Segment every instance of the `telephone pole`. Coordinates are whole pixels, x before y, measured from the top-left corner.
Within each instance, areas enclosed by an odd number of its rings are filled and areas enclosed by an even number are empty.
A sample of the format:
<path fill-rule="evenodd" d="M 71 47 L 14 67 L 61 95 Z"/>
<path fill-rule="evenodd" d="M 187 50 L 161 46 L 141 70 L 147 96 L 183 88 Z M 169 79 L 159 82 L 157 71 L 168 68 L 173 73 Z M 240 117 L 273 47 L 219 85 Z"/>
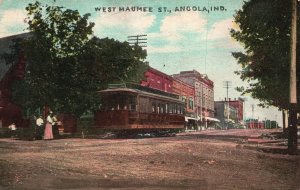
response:
<path fill-rule="evenodd" d="M 297 154 L 298 145 L 297 140 L 297 91 L 296 70 L 296 52 L 297 30 L 297 0 L 291 0 L 292 2 L 292 9 L 291 30 L 291 40 L 290 49 L 291 53 L 290 74 L 290 120 L 288 128 L 288 154 L 294 155 Z"/>
<path fill-rule="evenodd" d="M 130 46 L 134 46 L 137 45 L 141 47 L 147 47 L 147 37 L 146 39 L 147 35 L 145 34 L 141 35 L 128 36 L 128 41 Z"/>
<path fill-rule="evenodd" d="M 243 116 L 242 119 L 244 125 L 245 123 L 245 110 L 246 102 L 247 98 L 245 97 L 241 97 L 241 100 L 243 100 L 243 105 L 242 103 L 243 107 Z"/>
<path fill-rule="evenodd" d="M 252 112 L 252 117 L 250 121 L 250 124 L 251 128 L 254 128 L 254 104 L 251 104 Z M 252 120 L 252 125 L 251 123 Z"/>
<path fill-rule="evenodd" d="M 229 99 L 228 94 L 229 88 L 230 88 L 232 84 L 231 81 L 223 81 L 223 87 L 227 89 L 227 120 L 226 131 L 228 129 L 229 121 L 229 114 L 230 116 L 229 109 L 230 111 L 229 106 Z"/>

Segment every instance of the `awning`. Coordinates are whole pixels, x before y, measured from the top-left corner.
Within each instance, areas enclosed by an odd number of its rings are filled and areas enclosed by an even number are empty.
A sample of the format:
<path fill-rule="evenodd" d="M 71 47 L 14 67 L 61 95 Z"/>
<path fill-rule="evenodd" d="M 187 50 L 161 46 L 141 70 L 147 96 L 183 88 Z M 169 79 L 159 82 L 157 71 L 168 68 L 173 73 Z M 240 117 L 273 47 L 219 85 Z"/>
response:
<path fill-rule="evenodd" d="M 214 121 L 219 122 L 221 121 L 215 118 L 209 117 L 205 117 L 206 120 Z"/>
<path fill-rule="evenodd" d="M 225 119 L 225 122 L 228 122 L 235 123 L 235 121 L 231 119 Z"/>
<path fill-rule="evenodd" d="M 197 122 L 197 119 L 192 117 L 189 117 L 185 116 L 185 121 L 187 122 L 189 120 L 196 120 Z"/>

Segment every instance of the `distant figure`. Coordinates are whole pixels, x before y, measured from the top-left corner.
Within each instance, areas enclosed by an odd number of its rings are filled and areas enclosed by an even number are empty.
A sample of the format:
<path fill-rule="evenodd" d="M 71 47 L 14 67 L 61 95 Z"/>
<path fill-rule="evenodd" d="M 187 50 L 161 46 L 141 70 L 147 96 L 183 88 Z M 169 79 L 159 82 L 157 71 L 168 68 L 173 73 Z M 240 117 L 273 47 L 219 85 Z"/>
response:
<path fill-rule="evenodd" d="M 16 137 L 16 132 L 17 128 L 15 124 L 16 123 L 13 123 L 7 127 L 11 130 L 10 135 L 11 133 L 11 137 Z"/>
<path fill-rule="evenodd" d="M 41 114 L 36 120 L 36 127 L 35 134 L 35 138 L 39 140 L 43 139 L 44 125 L 44 119 L 43 121 Z"/>
<path fill-rule="evenodd" d="M 9 129 L 13 131 L 17 130 L 16 129 L 16 127 L 15 123 L 13 123 L 7 127 L 9 128 Z"/>
<path fill-rule="evenodd" d="M 44 132 L 44 140 L 48 140 L 53 139 L 53 135 L 52 126 L 54 123 L 53 119 L 52 118 L 52 112 L 49 112 L 51 113 L 47 116 L 46 120 L 46 124 Z"/>
<path fill-rule="evenodd" d="M 53 122 L 52 125 L 52 129 L 54 138 L 58 138 L 59 136 L 59 130 L 58 126 L 60 122 L 58 120 L 56 115 L 55 114 L 52 118 Z"/>

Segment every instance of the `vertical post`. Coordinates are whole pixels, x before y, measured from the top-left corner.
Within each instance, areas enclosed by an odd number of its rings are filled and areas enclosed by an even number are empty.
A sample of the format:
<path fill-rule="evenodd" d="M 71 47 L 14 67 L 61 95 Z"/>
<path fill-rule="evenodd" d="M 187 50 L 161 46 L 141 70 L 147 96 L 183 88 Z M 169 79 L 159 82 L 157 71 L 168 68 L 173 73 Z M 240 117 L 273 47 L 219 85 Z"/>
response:
<path fill-rule="evenodd" d="M 277 114 L 275 114 L 275 127 L 276 129 L 278 125 L 277 124 Z M 271 127 L 272 127 L 272 126 L 271 125 Z"/>
<path fill-rule="evenodd" d="M 197 97 L 198 95 L 197 101 L 198 105 L 197 106 L 197 118 L 199 115 L 199 107 L 200 109 L 200 130 L 202 130 L 202 105 L 200 97 L 201 99 L 201 93 L 199 92 L 199 88 L 200 90 L 201 89 L 201 85 L 198 89 L 198 90 L 197 94 L 198 93 Z"/>
<path fill-rule="evenodd" d="M 243 124 L 247 125 L 246 124 L 245 111 L 246 102 L 246 98 L 243 98 L 243 105 L 242 103 L 243 109 L 243 118 L 242 116 Z"/>
<path fill-rule="evenodd" d="M 283 126 L 283 133 L 287 132 L 286 131 L 286 112 L 283 108 L 282 113 L 282 118 L 283 124 L 282 122 Z"/>
<path fill-rule="evenodd" d="M 228 93 L 228 89 L 227 91 L 227 123 L 226 130 L 228 130 L 229 126 L 229 119 L 230 115 L 229 102 Z"/>
<path fill-rule="evenodd" d="M 198 95 L 195 95 L 198 97 L 196 101 L 194 102 L 197 102 L 197 107 L 196 105 L 197 111 L 196 116 L 197 122 L 198 130 L 201 130 L 201 122 L 199 125 L 199 119 L 198 121 L 199 113 L 199 93 L 197 92 Z"/>
<path fill-rule="evenodd" d="M 229 109 L 230 111 L 229 106 L 229 102 L 228 91 L 231 86 L 231 81 L 223 81 L 223 85 L 225 89 L 226 87 L 227 91 L 227 122 L 226 129 L 228 129 L 229 123 L 229 114 L 230 116 Z M 225 102 L 224 103 L 225 105 Z"/>
<path fill-rule="evenodd" d="M 290 74 L 290 119 L 288 133 L 288 154 L 294 155 L 297 154 L 297 87 L 296 82 L 297 84 L 296 77 L 296 51 L 297 31 L 297 0 L 291 0 L 292 2 L 292 8 L 291 29 L 291 53 Z"/>
<path fill-rule="evenodd" d="M 199 84 L 198 86 L 196 82 L 195 84 L 195 100 L 196 114 L 196 118 L 198 129 L 199 130 L 201 130 L 201 123 L 200 125 L 199 123 L 198 116 L 199 118 L 199 93 L 200 95 L 199 90 Z M 200 126 L 199 128 L 199 124 Z"/>
<path fill-rule="evenodd" d="M 251 105 L 252 109 L 252 119 L 251 117 L 252 125 L 251 124 L 252 128 L 256 128 L 254 126 L 254 104 Z"/>
<path fill-rule="evenodd" d="M 0 128 L 2 128 L 2 113 L 0 116 Z M 0 106 L 0 113 L 1 113 L 3 108 L 4 108 L 1 104 Z M 2 96 L 2 91 L 0 89 L 0 100 Z"/>
<path fill-rule="evenodd" d="M 201 126 L 201 130 L 202 130 L 202 126 L 203 122 L 202 124 L 203 120 L 203 111 L 202 113 L 203 109 L 203 85 L 204 84 L 200 83 L 200 104 L 201 102 L 200 107 L 200 114 Z"/>

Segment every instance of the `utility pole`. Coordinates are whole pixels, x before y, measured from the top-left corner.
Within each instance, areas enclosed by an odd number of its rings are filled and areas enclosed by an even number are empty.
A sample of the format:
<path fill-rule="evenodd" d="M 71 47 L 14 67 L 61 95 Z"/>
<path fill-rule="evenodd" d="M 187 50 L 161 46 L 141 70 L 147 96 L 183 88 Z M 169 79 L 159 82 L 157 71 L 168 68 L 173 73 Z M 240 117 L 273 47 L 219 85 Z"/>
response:
<path fill-rule="evenodd" d="M 277 119 L 277 114 L 275 114 L 275 128 L 279 127 L 278 126 Z"/>
<path fill-rule="evenodd" d="M 199 116 L 200 124 L 199 129 L 201 132 L 202 128 L 202 95 L 201 95 L 202 93 L 198 91 L 197 99 L 198 100 L 194 102 L 197 102 L 197 120 L 198 118 Z M 199 112 L 200 109 L 200 114 Z"/>
<path fill-rule="evenodd" d="M 244 125 L 245 123 L 245 107 L 247 98 L 245 97 L 241 97 L 240 100 L 242 100 L 243 103 L 242 104 L 243 108 L 242 113 L 242 120 Z"/>
<path fill-rule="evenodd" d="M 297 94 L 296 67 L 296 51 L 297 31 L 297 0 L 291 0 L 292 2 L 292 9 L 291 30 L 291 45 L 290 43 L 291 49 L 290 48 L 291 53 L 290 74 L 290 119 L 288 133 L 288 154 L 292 155 L 296 155 L 297 153 L 297 145 L 298 147 L 297 138 Z"/>
<path fill-rule="evenodd" d="M 142 35 L 140 35 L 128 36 L 128 41 L 130 46 L 134 46 L 137 45 L 141 47 L 146 47 L 148 46 L 144 44 L 147 44 L 147 40 L 146 36 L 148 35 L 144 34 Z"/>
<path fill-rule="evenodd" d="M 223 81 L 223 87 L 227 89 L 227 120 L 226 131 L 228 129 L 229 121 L 229 114 L 230 116 L 229 111 L 229 99 L 228 94 L 229 88 L 230 88 L 232 84 L 231 81 Z"/>
<path fill-rule="evenodd" d="M 282 112 L 282 116 L 283 124 L 282 122 L 283 126 L 283 133 L 286 134 L 287 134 L 288 124 L 288 110 L 287 109 L 283 109 Z"/>
<path fill-rule="evenodd" d="M 267 118 L 265 116 L 264 124 L 264 128 L 267 129 Z"/>
<path fill-rule="evenodd" d="M 252 112 L 252 117 L 250 121 L 250 125 L 252 126 L 253 129 L 254 127 L 254 104 L 251 104 Z M 251 121 L 252 121 L 252 125 L 251 125 Z"/>
<path fill-rule="evenodd" d="M 201 88 L 201 100 L 200 98 L 201 104 L 201 113 L 203 118 L 204 116 L 204 126 L 206 130 L 207 128 L 207 121 L 208 121 L 206 117 L 207 115 L 207 105 L 208 107 L 207 103 L 208 101 L 209 100 L 205 99 L 204 92 L 204 83 L 202 83 Z M 204 109 L 204 114 L 203 112 Z"/>

